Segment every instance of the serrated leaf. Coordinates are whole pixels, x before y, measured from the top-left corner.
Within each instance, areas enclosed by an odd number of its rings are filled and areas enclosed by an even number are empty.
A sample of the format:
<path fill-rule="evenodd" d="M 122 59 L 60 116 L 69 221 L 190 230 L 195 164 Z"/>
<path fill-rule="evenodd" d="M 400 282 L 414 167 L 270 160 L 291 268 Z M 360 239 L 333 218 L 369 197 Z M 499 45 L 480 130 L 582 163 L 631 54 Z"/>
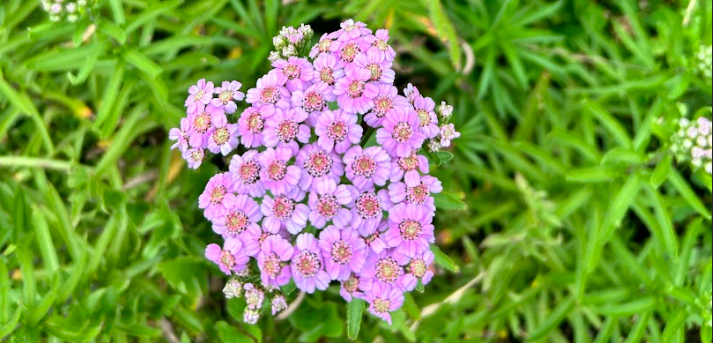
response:
<path fill-rule="evenodd" d="M 443 268 L 452 272 L 456 273 L 460 271 L 459 267 L 453 260 L 440 250 L 440 248 L 435 245 L 431 245 L 431 250 L 435 257 L 435 263 Z"/>
<path fill-rule="evenodd" d="M 360 329 L 365 304 L 363 300 L 356 298 L 352 298 L 352 300 L 347 306 L 347 335 L 350 340 L 356 340 L 358 336 Z"/>

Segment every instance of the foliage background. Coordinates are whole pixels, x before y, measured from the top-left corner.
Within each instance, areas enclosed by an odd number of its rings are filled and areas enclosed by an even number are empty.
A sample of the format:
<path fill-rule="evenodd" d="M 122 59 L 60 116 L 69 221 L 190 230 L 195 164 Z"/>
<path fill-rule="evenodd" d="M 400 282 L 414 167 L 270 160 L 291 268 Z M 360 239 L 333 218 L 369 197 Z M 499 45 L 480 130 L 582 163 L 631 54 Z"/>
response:
<path fill-rule="evenodd" d="M 619 0 L 518 1 L 514 0 L 363 0 L 341 1 L 216 0 L 212 1 L 104 0 L 78 23 L 49 23 L 39 1 L 3 0 L 0 4 L 0 341 L 190 342 L 322 342 L 347 340 L 346 309 L 335 289 L 307 297 L 287 320 L 264 316 L 256 327 L 242 324 L 241 299 L 225 301 L 220 292 L 226 277 L 201 257 L 213 234 L 197 208 L 197 198 L 210 175 L 227 166 L 217 158 L 197 171 L 188 170 L 167 141 L 167 130 L 178 124 L 187 87 L 201 76 L 214 81 L 238 79 L 248 88 L 269 66 L 266 59 L 272 38 L 283 25 L 311 24 L 318 34 L 335 29 L 343 18 L 356 18 L 373 28 L 389 27 L 398 53 L 398 86 L 410 83 L 455 106 L 455 121 L 464 135 L 454 144 L 455 159 L 433 168 L 453 197 L 452 205 L 438 210 L 437 242 L 454 263 L 441 262 L 435 280 L 396 314 L 393 328 L 365 314 L 357 340 L 364 342 L 680 342 L 711 341 L 711 179 L 673 161 L 667 152 L 668 136 L 682 108 L 710 117 L 711 82 L 701 77 L 694 56 L 700 45 L 711 45 L 711 4 L 705 1 Z"/>

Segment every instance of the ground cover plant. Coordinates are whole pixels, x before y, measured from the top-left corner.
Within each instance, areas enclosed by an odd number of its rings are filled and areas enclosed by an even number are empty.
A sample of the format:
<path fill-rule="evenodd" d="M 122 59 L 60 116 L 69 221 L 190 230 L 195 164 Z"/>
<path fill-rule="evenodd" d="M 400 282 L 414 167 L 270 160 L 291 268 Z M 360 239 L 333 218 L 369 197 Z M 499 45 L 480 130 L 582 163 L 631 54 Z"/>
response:
<path fill-rule="evenodd" d="M 273 0 L 161 1 L 155 0 L 41 1 L 7 0 L 0 3 L 0 341 L 280 342 L 383 341 L 403 342 L 688 342 L 711 341 L 711 4 L 703 1 L 529 1 L 423 0 L 281 1 Z M 199 169 L 190 169 L 170 134 L 186 114 L 186 91 L 201 78 L 244 93 L 273 68 L 275 41 L 283 27 L 309 25 L 314 32 L 310 47 L 349 18 L 375 29 L 386 28 L 395 54 L 393 84 L 400 92 L 411 83 L 423 94 L 453 106 L 451 121 L 462 135 L 440 153 L 426 152 L 430 175 L 441 181 L 443 190 L 435 201 L 433 278 L 425 288 L 405 293 L 402 307 L 390 313 L 390 324 L 369 313 L 365 300 L 342 301 L 338 282 L 310 295 L 296 287 L 282 290 L 287 308 L 274 316 L 262 315 L 254 325 L 245 322 L 248 296 L 227 298 L 222 291 L 229 279 L 204 253 L 217 236 L 198 202 L 212 176 L 230 169 L 230 160 L 215 156 L 203 160 Z M 221 81 L 242 82 L 240 90 Z M 237 115 L 247 107 L 238 102 Z"/>

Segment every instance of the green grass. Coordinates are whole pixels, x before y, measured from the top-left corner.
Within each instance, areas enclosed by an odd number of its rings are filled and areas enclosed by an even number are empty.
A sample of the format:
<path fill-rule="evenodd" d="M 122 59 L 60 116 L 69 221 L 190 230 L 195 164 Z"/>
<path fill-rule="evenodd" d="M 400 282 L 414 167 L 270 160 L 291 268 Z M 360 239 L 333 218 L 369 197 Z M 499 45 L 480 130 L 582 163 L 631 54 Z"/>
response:
<path fill-rule="evenodd" d="M 197 198 L 209 177 L 226 166 L 216 159 L 196 171 L 187 170 L 167 139 L 167 130 L 178 124 L 187 87 L 200 77 L 216 81 L 237 79 L 249 86 L 267 70 L 272 37 L 284 25 L 311 24 L 318 34 L 334 30 L 342 19 L 356 18 L 373 28 L 388 27 L 397 53 L 398 87 L 408 82 L 455 106 L 454 121 L 463 135 L 453 146 L 454 159 L 432 168 L 450 194 L 441 198 L 436 227 L 441 262 L 433 282 L 395 314 L 393 327 L 364 314 L 357 340 L 364 342 L 711 342 L 711 178 L 671 158 L 667 148 L 674 123 L 684 107 L 689 116 L 711 114 L 711 82 L 700 76 L 694 56 L 700 45 L 711 45 L 711 3 L 704 1 L 563 0 L 559 1 L 398 0 L 298 1 L 285 7 L 276 0 L 157 1 L 103 0 L 94 12 L 76 23 L 50 23 L 37 0 L 4 0 L 0 5 L 0 341 L 189 342 L 276 342 L 347 341 L 347 331 L 354 332 L 361 303 L 346 306 L 335 289 L 306 297 L 287 319 L 264 316 L 256 326 L 242 324 L 242 299 L 225 300 L 220 290 L 227 279 L 203 258 L 203 250 L 215 237 L 197 206 Z"/>

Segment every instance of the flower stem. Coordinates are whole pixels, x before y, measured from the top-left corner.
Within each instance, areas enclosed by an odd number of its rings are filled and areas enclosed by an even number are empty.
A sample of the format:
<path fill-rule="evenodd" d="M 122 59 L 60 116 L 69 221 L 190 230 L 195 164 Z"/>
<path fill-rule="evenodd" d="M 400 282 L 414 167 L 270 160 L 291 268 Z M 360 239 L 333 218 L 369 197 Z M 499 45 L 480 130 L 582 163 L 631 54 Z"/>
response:
<path fill-rule="evenodd" d="M 68 172 L 72 166 L 71 162 L 67 161 L 57 160 L 44 158 L 22 157 L 8 156 L 6 157 L 0 157 L 0 167 L 22 167 L 39 168 L 57 170 Z"/>

